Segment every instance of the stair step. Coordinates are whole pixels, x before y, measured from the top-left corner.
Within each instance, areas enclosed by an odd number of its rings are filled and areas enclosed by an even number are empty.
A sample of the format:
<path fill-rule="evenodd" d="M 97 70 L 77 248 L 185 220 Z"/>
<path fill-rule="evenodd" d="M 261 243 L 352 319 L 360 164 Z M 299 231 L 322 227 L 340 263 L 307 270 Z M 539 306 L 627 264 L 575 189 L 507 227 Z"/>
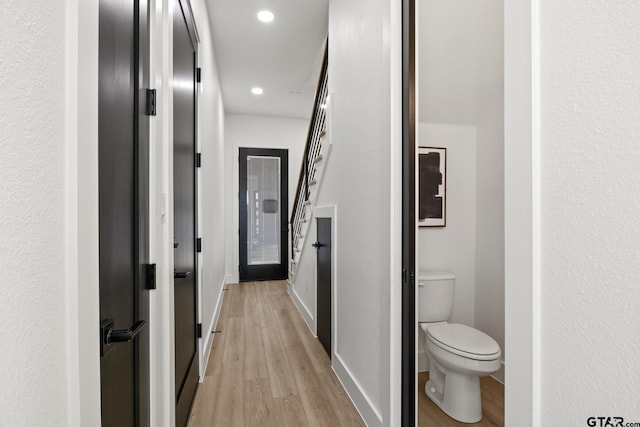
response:
<path fill-rule="evenodd" d="M 324 155 L 320 154 L 314 159 L 314 163 L 316 164 L 323 160 L 323 156 Z"/>
<path fill-rule="evenodd" d="M 317 184 L 317 183 L 316 179 L 314 179 L 309 182 L 309 186 L 312 186 Z"/>
<path fill-rule="evenodd" d="M 306 200 L 304 203 L 305 206 L 309 206 L 311 203 L 311 201 L 310 200 Z"/>

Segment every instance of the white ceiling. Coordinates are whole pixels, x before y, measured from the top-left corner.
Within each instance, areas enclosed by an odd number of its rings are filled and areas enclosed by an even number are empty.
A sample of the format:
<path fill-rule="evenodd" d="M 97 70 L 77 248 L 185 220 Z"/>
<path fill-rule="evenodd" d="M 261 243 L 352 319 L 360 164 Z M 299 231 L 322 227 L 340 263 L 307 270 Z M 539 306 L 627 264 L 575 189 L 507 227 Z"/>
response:
<path fill-rule="evenodd" d="M 328 0 L 208 0 L 209 15 L 212 28 L 214 47 L 221 82 L 225 111 L 232 114 L 250 114 L 305 118 L 310 117 L 328 26 Z M 275 16 L 274 22 L 264 24 L 255 17 L 258 11 L 264 9 L 272 11 Z M 251 95 L 251 88 L 255 86 L 263 87 L 264 93 L 260 96 Z"/>

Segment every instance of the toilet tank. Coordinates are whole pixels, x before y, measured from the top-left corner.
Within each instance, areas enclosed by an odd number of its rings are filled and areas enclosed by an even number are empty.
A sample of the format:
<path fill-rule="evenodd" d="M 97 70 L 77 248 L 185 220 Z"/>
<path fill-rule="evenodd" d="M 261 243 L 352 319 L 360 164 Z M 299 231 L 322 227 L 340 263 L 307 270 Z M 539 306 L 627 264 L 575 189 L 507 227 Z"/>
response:
<path fill-rule="evenodd" d="M 455 277 L 453 273 L 444 271 L 420 271 L 418 277 L 418 322 L 431 322 L 448 321 L 451 315 L 453 303 Z"/>

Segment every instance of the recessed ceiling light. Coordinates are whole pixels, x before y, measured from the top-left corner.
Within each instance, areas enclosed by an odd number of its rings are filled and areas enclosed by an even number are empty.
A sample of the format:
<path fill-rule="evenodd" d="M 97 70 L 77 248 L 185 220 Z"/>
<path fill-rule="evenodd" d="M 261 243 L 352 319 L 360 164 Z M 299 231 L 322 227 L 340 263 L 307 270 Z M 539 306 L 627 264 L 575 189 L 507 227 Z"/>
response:
<path fill-rule="evenodd" d="M 257 18 L 262 22 L 268 23 L 273 21 L 274 19 L 274 14 L 270 11 L 266 10 L 262 10 L 257 13 Z"/>
<path fill-rule="evenodd" d="M 251 93 L 255 95 L 262 95 L 263 93 L 263 89 L 260 87 L 254 87 L 251 89 Z"/>

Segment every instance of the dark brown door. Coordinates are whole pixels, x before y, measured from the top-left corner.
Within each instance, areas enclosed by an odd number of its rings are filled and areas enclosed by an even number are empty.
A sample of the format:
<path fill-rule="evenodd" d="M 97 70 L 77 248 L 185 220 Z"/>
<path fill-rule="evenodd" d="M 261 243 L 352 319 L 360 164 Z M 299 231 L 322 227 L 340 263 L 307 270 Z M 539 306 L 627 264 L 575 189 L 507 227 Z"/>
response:
<path fill-rule="evenodd" d="M 272 280 L 287 279 L 287 274 L 288 257 L 288 149 L 239 148 L 239 277 L 240 281 Z"/>
<path fill-rule="evenodd" d="M 198 366 L 196 324 L 196 234 L 195 125 L 195 58 L 195 44 L 191 37 L 185 16 L 191 16 L 183 8 L 182 2 L 175 0 L 173 25 L 174 29 L 173 57 L 174 85 L 173 95 L 174 101 L 174 139 L 173 152 L 174 160 L 174 268 L 175 352 L 176 415 L 176 426 L 185 427 L 198 383 Z"/>
<path fill-rule="evenodd" d="M 139 58 L 147 45 L 138 39 L 142 28 L 146 28 L 146 2 L 124 0 L 100 0 L 99 7 L 99 154 L 98 162 L 99 184 L 99 270 L 101 366 L 101 417 L 103 426 L 145 426 L 149 423 L 148 400 L 148 369 L 149 365 L 147 329 L 148 299 L 144 275 L 147 252 L 146 238 L 148 183 L 145 177 L 148 172 L 148 140 L 141 124 L 146 120 L 139 102 L 144 74 Z"/>
<path fill-rule="evenodd" d="M 317 240 L 313 245 L 317 251 L 317 331 L 318 339 L 331 359 L 331 334 L 332 318 L 331 299 L 332 293 L 331 289 L 332 285 L 331 244 L 331 236 L 332 220 L 329 218 L 317 218 Z"/>

